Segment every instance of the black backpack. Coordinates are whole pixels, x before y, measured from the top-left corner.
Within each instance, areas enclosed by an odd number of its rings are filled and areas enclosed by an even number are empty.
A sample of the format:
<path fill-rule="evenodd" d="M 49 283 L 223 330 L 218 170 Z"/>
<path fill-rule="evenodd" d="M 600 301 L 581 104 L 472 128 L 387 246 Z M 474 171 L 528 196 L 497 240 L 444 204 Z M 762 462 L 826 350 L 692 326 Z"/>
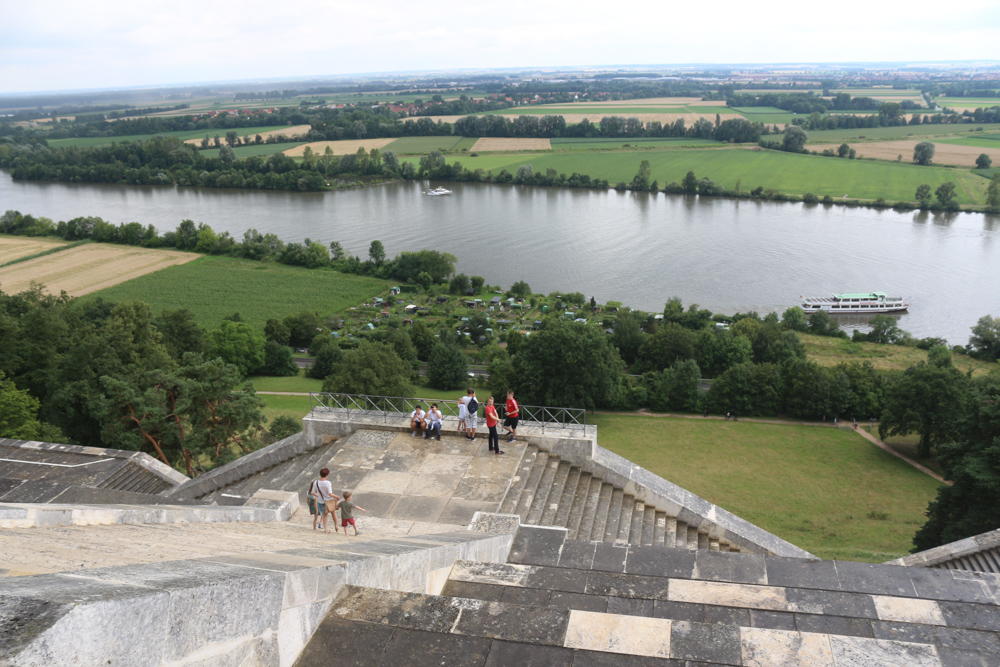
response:
<path fill-rule="evenodd" d="M 467 405 L 467 409 L 470 415 L 476 415 L 478 412 L 478 401 L 473 395 Z"/>

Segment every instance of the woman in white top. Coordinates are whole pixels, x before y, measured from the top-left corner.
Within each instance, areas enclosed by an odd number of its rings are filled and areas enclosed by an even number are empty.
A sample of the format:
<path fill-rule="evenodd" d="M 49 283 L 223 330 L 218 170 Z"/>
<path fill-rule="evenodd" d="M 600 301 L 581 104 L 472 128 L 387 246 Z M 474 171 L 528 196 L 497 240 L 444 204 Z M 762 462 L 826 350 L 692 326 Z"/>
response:
<path fill-rule="evenodd" d="M 319 471 L 320 478 L 312 482 L 309 492 L 310 510 L 313 516 L 314 529 L 321 528 L 329 534 L 329 525 L 331 521 L 338 533 L 335 511 L 340 497 L 333 493 L 332 485 L 328 478 L 330 472 L 328 468 L 324 468 Z"/>

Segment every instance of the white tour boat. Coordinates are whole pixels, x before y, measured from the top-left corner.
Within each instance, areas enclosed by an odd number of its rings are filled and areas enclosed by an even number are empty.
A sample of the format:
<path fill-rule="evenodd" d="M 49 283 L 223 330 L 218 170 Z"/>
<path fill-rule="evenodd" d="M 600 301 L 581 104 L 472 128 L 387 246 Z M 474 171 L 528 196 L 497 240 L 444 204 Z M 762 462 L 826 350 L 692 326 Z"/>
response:
<path fill-rule="evenodd" d="M 911 304 L 902 297 L 889 297 L 883 292 L 870 292 L 866 293 L 856 293 L 834 294 L 830 297 L 810 297 L 804 298 L 802 308 L 807 314 L 822 310 L 832 314 L 841 313 L 848 313 L 852 314 L 901 312 L 906 310 Z"/>
<path fill-rule="evenodd" d="M 451 195 L 453 192 L 442 187 L 439 187 L 432 190 L 426 191 L 428 192 L 424 193 L 430 196 L 434 196 Z"/>

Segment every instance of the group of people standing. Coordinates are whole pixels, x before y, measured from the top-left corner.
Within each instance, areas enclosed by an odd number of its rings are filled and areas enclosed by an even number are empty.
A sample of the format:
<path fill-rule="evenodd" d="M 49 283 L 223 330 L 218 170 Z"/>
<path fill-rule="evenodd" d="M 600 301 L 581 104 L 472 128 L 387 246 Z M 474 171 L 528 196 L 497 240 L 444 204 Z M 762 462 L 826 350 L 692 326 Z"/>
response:
<path fill-rule="evenodd" d="M 430 410 L 425 412 L 418 402 L 410 415 L 411 437 L 415 437 L 422 432 L 425 439 L 431 439 L 436 436 L 439 441 L 443 416 L 436 403 L 431 404 Z M 478 427 L 479 411 L 479 403 L 474 389 L 470 387 L 465 395 L 458 402 L 458 428 L 468 440 L 474 441 Z M 488 431 L 489 450 L 497 455 L 505 454 L 499 447 L 499 436 L 497 428 L 500 420 L 492 396 L 490 396 L 483 411 Z M 507 442 L 514 442 L 519 421 L 519 407 L 512 391 L 508 391 L 505 406 L 504 428 L 507 433 Z"/>

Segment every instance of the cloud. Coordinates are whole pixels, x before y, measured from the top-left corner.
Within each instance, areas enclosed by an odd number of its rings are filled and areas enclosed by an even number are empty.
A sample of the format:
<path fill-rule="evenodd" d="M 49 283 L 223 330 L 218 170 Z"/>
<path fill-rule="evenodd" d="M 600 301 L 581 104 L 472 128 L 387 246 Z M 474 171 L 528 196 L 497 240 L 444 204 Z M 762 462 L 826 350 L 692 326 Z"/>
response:
<path fill-rule="evenodd" d="M 429 3 L 395 0 L 372 3 L 322 1 L 294 7 L 256 0 L 241 3 L 183 0 L 138 3 L 113 0 L 95 5 L 54 0 L 43 3 L 6 4 L 0 31 L 0 88 L 2 92 L 149 85 L 183 82 L 438 69 L 631 64 L 796 62 L 955 59 L 993 59 L 1000 32 L 1000 5 L 990 0 L 972 0 L 951 6 L 947 12 L 900 12 L 898 2 L 846 0 L 835 5 L 804 5 L 799 1 L 781 0 L 752 4 L 727 0 L 708 3 L 649 3 L 622 5 L 593 0 L 550 2 L 515 0 L 502 3 L 473 3 L 445 0 Z"/>

